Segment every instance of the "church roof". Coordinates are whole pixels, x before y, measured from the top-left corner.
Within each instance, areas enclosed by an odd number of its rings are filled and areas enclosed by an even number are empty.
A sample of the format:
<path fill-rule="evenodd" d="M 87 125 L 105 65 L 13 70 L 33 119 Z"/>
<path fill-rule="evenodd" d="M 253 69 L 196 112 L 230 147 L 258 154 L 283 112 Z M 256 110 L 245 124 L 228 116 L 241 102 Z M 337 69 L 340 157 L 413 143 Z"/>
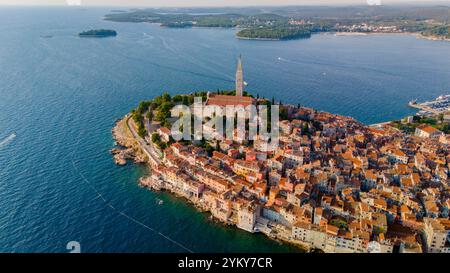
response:
<path fill-rule="evenodd" d="M 227 105 L 234 106 L 242 105 L 244 107 L 255 103 L 255 99 L 251 98 L 252 97 L 238 96 L 222 95 L 214 94 L 210 94 L 209 96 L 206 104 L 208 105 L 227 106 Z"/>

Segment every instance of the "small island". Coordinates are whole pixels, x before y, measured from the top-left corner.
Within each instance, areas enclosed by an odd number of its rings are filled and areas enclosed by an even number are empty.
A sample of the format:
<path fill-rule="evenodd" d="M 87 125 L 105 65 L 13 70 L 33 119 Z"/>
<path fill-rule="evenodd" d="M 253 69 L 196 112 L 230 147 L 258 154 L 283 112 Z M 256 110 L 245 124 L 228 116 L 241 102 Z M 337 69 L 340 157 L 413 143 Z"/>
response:
<path fill-rule="evenodd" d="M 114 30 L 102 29 L 99 29 L 95 30 L 90 30 L 81 32 L 77 35 L 80 37 L 113 37 L 117 36 L 117 32 Z"/>
<path fill-rule="evenodd" d="M 237 38 L 241 39 L 262 40 L 288 40 L 306 38 L 311 38 L 311 30 L 307 28 L 297 27 L 286 27 L 282 28 L 270 27 L 254 27 L 252 28 L 247 28 L 240 31 L 236 34 Z"/>

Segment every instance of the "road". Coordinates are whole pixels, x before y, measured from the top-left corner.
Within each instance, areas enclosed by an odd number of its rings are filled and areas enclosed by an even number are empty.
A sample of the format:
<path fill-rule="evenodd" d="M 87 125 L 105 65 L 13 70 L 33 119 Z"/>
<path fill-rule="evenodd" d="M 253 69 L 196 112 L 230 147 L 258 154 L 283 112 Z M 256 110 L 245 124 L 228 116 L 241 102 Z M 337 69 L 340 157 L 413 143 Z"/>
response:
<path fill-rule="evenodd" d="M 135 129 L 135 128 L 132 123 L 133 122 L 131 118 L 129 117 L 127 121 L 128 128 L 129 128 L 132 133 L 134 138 L 138 141 L 138 143 L 148 157 L 151 165 L 153 166 L 157 166 L 161 164 L 163 164 L 162 163 L 157 153 L 152 145 L 147 144 L 145 140 L 139 136 Z"/>

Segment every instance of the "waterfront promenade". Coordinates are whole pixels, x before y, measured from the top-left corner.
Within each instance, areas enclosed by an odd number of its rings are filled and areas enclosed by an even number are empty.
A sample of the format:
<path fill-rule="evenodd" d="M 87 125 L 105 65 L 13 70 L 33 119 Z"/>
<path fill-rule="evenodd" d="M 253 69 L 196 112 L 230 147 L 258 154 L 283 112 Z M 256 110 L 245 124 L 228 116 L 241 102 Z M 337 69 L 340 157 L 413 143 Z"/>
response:
<path fill-rule="evenodd" d="M 145 140 L 139 136 L 137 132 L 135 127 L 134 122 L 131 118 L 131 114 L 126 116 L 127 125 L 133 136 L 138 143 L 139 145 L 147 156 L 149 160 L 149 164 L 153 167 L 155 167 L 161 164 L 161 161 L 157 154 L 154 147 L 151 145 L 147 144 Z"/>

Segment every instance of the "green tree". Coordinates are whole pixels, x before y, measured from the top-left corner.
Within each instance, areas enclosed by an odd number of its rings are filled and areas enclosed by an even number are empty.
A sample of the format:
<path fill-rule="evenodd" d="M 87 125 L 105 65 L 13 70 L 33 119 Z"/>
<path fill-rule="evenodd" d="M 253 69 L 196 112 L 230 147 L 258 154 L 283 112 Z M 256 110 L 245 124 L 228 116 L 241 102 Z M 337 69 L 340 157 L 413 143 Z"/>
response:
<path fill-rule="evenodd" d="M 138 135 L 143 138 L 147 135 L 147 132 L 145 128 L 143 127 L 139 127 L 138 130 Z"/>
<path fill-rule="evenodd" d="M 160 141 L 160 137 L 157 133 L 153 133 L 151 137 L 153 143 L 155 143 L 159 141 Z"/>
<path fill-rule="evenodd" d="M 163 102 L 169 102 L 171 101 L 171 97 L 168 92 L 164 92 L 162 95 L 162 98 Z"/>
<path fill-rule="evenodd" d="M 178 103 L 183 101 L 183 97 L 185 96 L 180 95 L 176 94 L 178 95 L 173 96 L 172 100 L 174 103 Z"/>
<path fill-rule="evenodd" d="M 153 112 L 151 108 L 150 108 L 147 113 L 146 116 L 149 121 L 153 120 Z"/>

